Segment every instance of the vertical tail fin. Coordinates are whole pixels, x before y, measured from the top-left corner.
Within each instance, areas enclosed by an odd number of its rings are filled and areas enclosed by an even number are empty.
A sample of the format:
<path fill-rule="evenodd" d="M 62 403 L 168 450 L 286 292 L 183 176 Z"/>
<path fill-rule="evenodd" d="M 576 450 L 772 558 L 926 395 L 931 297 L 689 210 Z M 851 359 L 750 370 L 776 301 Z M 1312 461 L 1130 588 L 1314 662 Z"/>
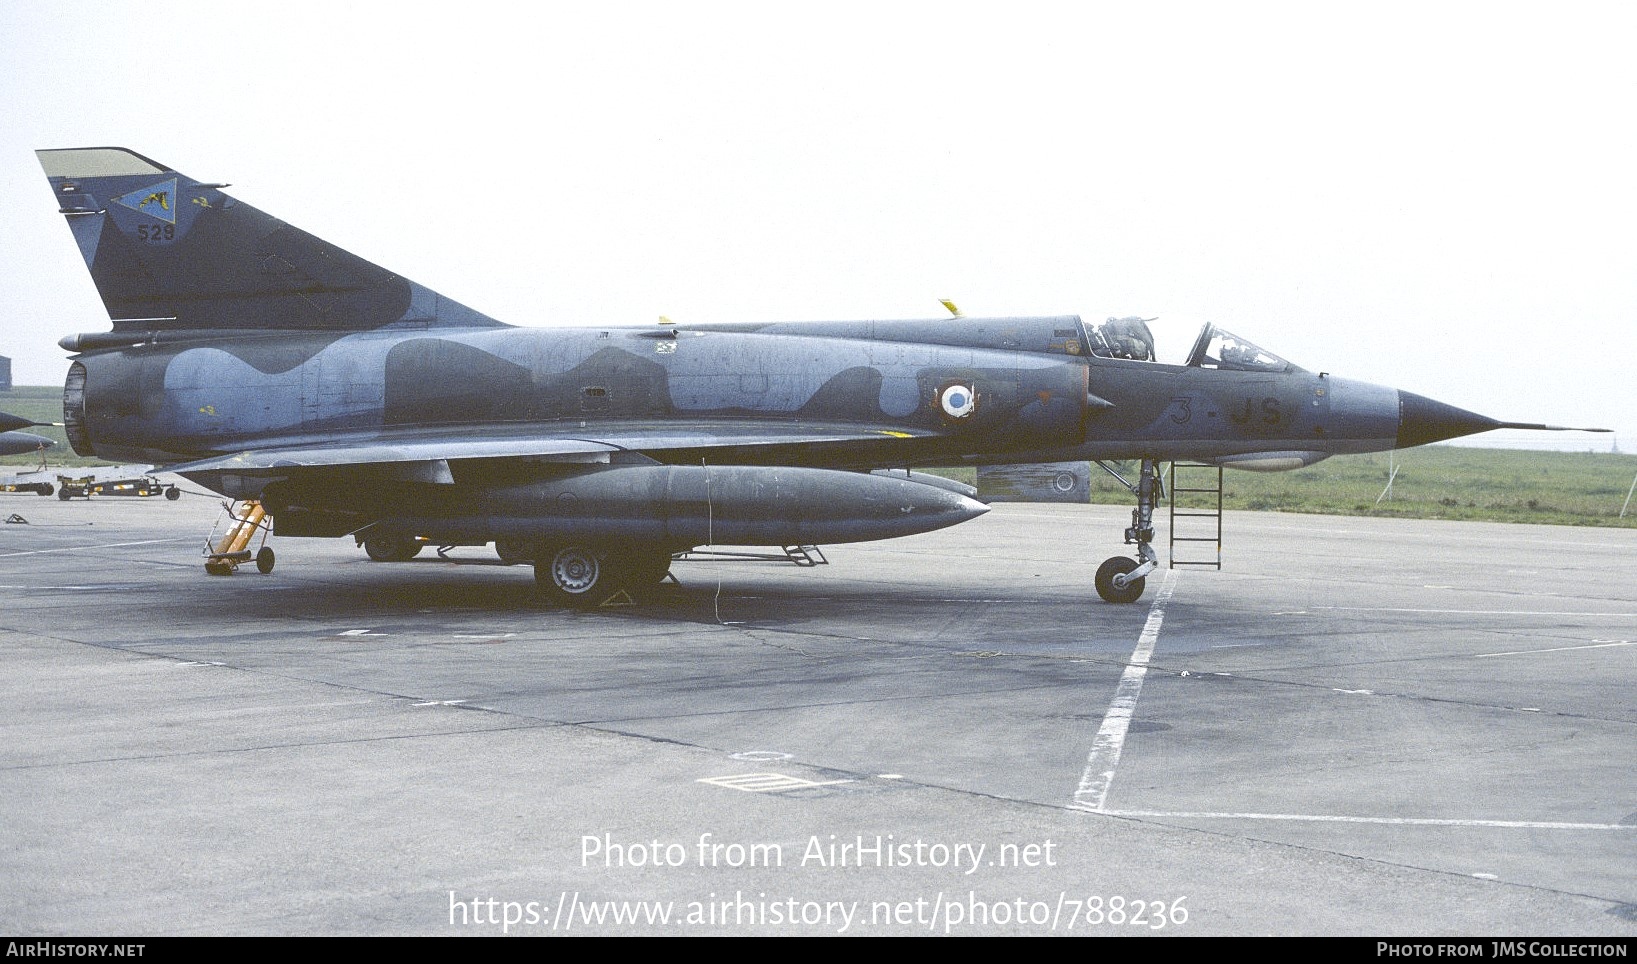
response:
<path fill-rule="evenodd" d="M 114 325 L 113 343 L 145 332 L 235 330 L 362 331 L 393 325 L 428 327 L 494 327 L 502 324 L 221 193 L 226 185 L 201 183 L 126 148 L 101 147 L 36 151 Z"/>

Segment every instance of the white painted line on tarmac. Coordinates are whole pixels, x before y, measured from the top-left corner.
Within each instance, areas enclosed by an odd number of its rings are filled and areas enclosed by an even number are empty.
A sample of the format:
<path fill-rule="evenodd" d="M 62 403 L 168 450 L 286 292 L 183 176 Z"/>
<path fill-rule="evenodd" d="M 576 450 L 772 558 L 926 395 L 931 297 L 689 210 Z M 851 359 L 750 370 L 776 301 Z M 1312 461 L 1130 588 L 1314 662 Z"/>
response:
<path fill-rule="evenodd" d="M 34 550 L 0 554 L 0 558 L 4 558 L 40 554 L 81 551 L 170 543 L 192 541 L 187 539 L 161 539 L 98 545 L 92 546 L 78 546 L 41 550 Z"/>
<path fill-rule="evenodd" d="M 1517 829 L 1606 830 L 1637 831 L 1637 824 L 1618 824 L 1536 821 L 1391 817 L 1233 812 L 1200 812 L 1144 810 L 1099 810 L 1104 814 L 1112 816 L 1181 819 L 1212 819 L 1312 822 L 1426 826 Z"/>
<path fill-rule="evenodd" d="M 1096 737 L 1071 805 L 1072 809 L 1101 811 L 1114 775 L 1152 653 L 1156 645 L 1166 605 L 1174 590 L 1178 571 L 1167 570 L 1135 649 L 1117 687 L 1116 694 Z"/>
<path fill-rule="evenodd" d="M 114 583 L 106 584 L 68 585 L 17 587 L 39 592 L 84 591 L 100 591 L 114 589 L 130 589 L 130 584 Z"/>
<path fill-rule="evenodd" d="M 1480 654 L 1476 654 L 1474 658 L 1486 658 L 1491 657 L 1574 651 L 1634 645 L 1637 641 L 1629 640 L 1599 642 L 1587 645 L 1533 650 L 1500 652 Z"/>
<path fill-rule="evenodd" d="M 1468 615 L 1587 617 L 1601 617 L 1630 619 L 1637 618 L 1637 613 L 1600 612 L 1490 610 L 1425 609 L 1403 608 L 1356 607 L 1315 607 L 1315 609 L 1327 611 L 1351 611 L 1379 613 L 1434 614 Z"/>

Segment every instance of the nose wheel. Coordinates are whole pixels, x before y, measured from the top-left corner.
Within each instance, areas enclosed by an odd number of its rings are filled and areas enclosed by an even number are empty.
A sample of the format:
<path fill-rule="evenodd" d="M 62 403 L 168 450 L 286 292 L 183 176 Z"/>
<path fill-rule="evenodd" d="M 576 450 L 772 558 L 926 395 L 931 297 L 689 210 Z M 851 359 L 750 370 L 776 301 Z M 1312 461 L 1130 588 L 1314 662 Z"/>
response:
<path fill-rule="evenodd" d="M 1128 481 L 1106 463 L 1097 463 L 1137 497 L 1137 506 L 1132 513 L 1132 525 L 1125 530 L 1125 543 L 1137 547 L 1137 560 L 1118 555 L 1103 562 L 1096 572 L 1094 583 L 1099 596 L 1110 604 L 1127 604 L 1135 602 L 1143 595 L 1147 575 L 1158 567 L 1158 557 L 1152 546 L 1154 536 L 1153 519 L 1154 507 L 1163 496 L 1163 486 L 1159 477 L 1157 460 L 1142 459 L 1138 480 L 1134 483 Z"/>
<path fill-rule="evenodd" d="M 1145 576 L 1130 576 L 1139 566 L 1138 561 L 1118 555 L 1107 560 L 1100 565 L 1095 576 L 1095 587 L 1100 597 L 1108 603 L 1125 604 L 1137 601 L 1145 590 Z"/>

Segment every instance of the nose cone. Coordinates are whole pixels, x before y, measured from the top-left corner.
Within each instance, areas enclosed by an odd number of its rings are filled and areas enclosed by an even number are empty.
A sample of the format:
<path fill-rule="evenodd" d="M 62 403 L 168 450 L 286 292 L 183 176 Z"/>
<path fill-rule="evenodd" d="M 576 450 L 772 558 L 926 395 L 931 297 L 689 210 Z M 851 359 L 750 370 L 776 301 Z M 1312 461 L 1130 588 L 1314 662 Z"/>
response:
<path fill-rule="evenodd" d="M 1416 394 L 1399 390 L 1399 421 L 1396 448 L 1405 448 L 1474 434 L 1500 427 L 1505 423 Z"/>
<path fill-rule="evenodd" d="M 8 413 L 0 412 L 0 433 L 6 433 L 16 429 L 24 428 L 37 424 L 33 421 Z"/>

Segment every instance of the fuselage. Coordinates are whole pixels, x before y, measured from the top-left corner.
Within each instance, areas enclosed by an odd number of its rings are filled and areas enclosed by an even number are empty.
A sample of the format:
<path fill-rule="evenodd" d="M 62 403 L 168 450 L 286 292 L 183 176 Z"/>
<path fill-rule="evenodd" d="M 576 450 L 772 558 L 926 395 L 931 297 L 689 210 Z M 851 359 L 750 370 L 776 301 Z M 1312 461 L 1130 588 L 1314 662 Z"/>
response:
<path fill-rule="evenodd" d="M 825 445 L 802 443 L 677 450 L 675 461 L 870 467 L 1129 458 L 1213 458 L 1282 453 L 1311 461 L 1329 454 L 1394 448 L 1399 433 L 1400 399 L 1397 391 L 1305 371 L 1242 371 L 1096 355 L 1095 337 L 1076 316 L 892 322 L 782 323 L 712 327 L 393 329 L 341 334 L 244 332 L 89 351 L 75 357 L 65 394 L 65 419 L 77 451 L 113 459 L 178 462 L 272 444 L 299 444 L 436 429 L 476 435 L 536 426 L 592 438 L 612 426 L 766 421 L 871 427 L 872 438 Z M 662 446 L 645 452 L 660 462 L 672 461 Z"/>

